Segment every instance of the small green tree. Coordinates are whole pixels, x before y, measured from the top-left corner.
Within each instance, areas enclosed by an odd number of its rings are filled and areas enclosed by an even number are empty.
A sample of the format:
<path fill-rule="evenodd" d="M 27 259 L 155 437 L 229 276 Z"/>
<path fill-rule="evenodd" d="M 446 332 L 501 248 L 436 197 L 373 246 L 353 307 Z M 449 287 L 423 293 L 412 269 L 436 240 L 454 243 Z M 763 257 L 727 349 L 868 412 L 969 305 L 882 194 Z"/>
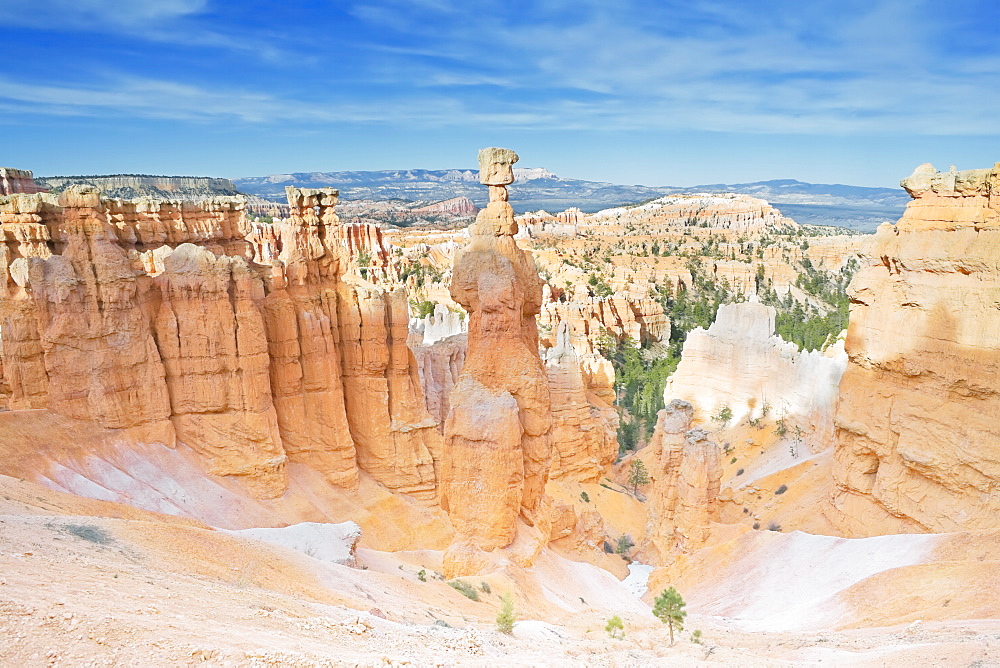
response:
<path fill-rule="evenodd" d="M 650 482 L 647 470 L 642 460 L 635 456 L 629 464 L 628 484 L 633 487 L 633 495 L 636 495 L 638 486 L 645 485 Z"/>
<path fill-rule="evenodd" d="M 660 595 L 656 597 L 653 610 L 653 614 L 660 619 L 663 623 L 668 624 L 670 632 L 670 643 L 672 647 L 674 643 L 674 630 L 676 626 L 678 632 L 683 631 L 683 623 L 687 613 L 683 609 L 686 605 L 681 596 L 672 585 L 669 589 L 663 591 Z"/>
<path fill-rule="evenodd" d="M 496 619 L 497 627 L 498 631 L 509 635 L 512 634 L 516 618 L 513 601 L 510 593 L 508 591 L 501 599 L 501 607 Z"/>
<path fill-rule="evenodd" d="M 718 409 L 716 414 L 712 416 L 712 420 L 717 422 L 722 426 L 724 426 L 732 420 L 733 416 L 733 411 L 729 405 L 724 405 Z"/>
<path fill-rule="evenodd" d="M 609 619 L 605 628 L 606 631 L 612 638 L 623 639 L 625 636 L 622 618 L 616 615 Z"/>
<path fill-rule="evenodd" d="M 615 552 L 620 555 L 625 555 L 634 545 L 634 543 L 628 534 L 623 534 L 617 541 Z"/>

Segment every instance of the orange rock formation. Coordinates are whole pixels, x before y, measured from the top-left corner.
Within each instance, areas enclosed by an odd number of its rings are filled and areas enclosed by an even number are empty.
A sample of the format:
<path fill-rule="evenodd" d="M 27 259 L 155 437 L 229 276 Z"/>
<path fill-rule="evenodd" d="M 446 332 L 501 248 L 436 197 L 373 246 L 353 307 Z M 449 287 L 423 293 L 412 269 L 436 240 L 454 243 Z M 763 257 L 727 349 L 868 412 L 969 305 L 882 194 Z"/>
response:
<path fill-rule="evenodd" d="M 539 355 L 536 318 L 541 306 L 542 283 L 530 254 L 518 248 L 514 240 L 517 227 L 505 186 L 513 181 L 512 166 L 518 156 L 511 150 L 491 148 L 480 151 L 480 180 L 490 188 L 490 202 L 470 229 L 470 244 L 456 255 L 450 295 L 469 312 L 468 351 L 462 373 L 452 393 L 450 412 L 445 429 L 446 453 L 442 468 L 442 505 L 449 514 L 458 536 L 447 557 L 453 565 L 469 558 L 470 551 L 504 548 L 514 541 L 518 514 L 533 524 L 539 512 L 550 465 L 551 412 L 548 380 Z"/>
<path fill-rule="evenodd" d="M 711 523 L 719 521 L 720 511 L 719 499 L 722 451 L 718 445 L 708 439 L 707 434 L 699 429 L 690 429 L 695 407 L 686 401 L 674 400 L 658 413 L 657 422 L 650 445 L 653 459 L 650 474 L 652 481 L 652 491 L 648 506 L 649 517 L 646 532 L 650 544 L 643 549 L 645 557 L 655 563 L 669 562 L 672 554 L 693 551 L 701 547 L 708 538 Z"/>
<path fill-rule="evenodd" d="M 196 203 L 167 200 L 104 200 L 92 186 L 72 186 L 58 196 L 18 194 L 0 199 L 0 308 L 4 389 L 11 409 L 40 408 L 112 429 L 136 430 L 138 441 L 173 446 L 177 440 L 200 454 L 212 474 L 238 477 L 258 498 L 279 496 L 286 487 L 285 463 L 289 461 L 310 465 L 334 485 L 356 486 L 359 466 L 387 487 L 430 500 L 435 495 L 433 452 L 441 443 L 434 419 L 426 412 L 415 362 L 406 345 L 408 318 L 405 292 L 387 290 L 344 270 L 363 249 L 369 249 L 373 269 L 387 257 L 377 230 L 341 229 L 334 208 L 337 190 L 288 190 L 291 218 L 277 225 L 268 247 L 243 240 L 251 231 L 238 198 L 215 198 Z"/>
<path fill-rule="evenodd" d="M 897 225 L 883 224 L 862 256 L 862 266 L 850 286 L 852 303 L 846 348 L 850 361 L 840 386 L 835 478 L 839 488 L 834 501 L 854 530 L 866 534 L 900 531 L 949 531 L 1000 527 L 1000 498 L 996 493 L 1000 476 L 1000 352 L 1000 162 L 992 169 L 941 173 L 924 164 L 901 184 L 913 198 Z"/>

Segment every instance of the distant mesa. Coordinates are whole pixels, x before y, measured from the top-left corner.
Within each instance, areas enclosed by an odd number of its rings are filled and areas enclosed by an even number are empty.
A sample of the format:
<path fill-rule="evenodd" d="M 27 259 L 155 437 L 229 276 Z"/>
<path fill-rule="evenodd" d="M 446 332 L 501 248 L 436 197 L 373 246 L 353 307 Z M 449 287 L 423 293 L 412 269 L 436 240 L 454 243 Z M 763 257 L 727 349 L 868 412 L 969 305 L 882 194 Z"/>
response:
<path fill-rule="evenodd" d="M 129 199 L 139 197 L 151 197 L 167 199 L 177 199 L 200 200 L 220 196 L 233 196 L 241 194 L 231 180 L 222 178 L 186 176 L 166 176 L 142 174 L 117 174 L 113 175 L 89 175 L 38 177 L 37 181 L 44 187 L 55 193 L 60 193 L 72 185 L 84 185 L 96 187 L 108 198 L 119 199 Z"/>

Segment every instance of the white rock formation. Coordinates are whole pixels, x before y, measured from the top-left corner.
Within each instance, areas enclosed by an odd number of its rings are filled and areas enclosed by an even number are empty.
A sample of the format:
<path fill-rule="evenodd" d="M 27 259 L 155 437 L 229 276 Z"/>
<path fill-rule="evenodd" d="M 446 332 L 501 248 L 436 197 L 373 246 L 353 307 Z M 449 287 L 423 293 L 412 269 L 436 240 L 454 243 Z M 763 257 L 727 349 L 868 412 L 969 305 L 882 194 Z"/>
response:
<path fill-rule="evenodd" d="M 457 312 L 451 310 L 443 304 L 439 303 L 435 305 L 434 313 L 422 318 L 410 318 L 410 332 L 423 336 L 422 345 L 430 345 L 448 337 L 467 332 L 468 327 L 467 319 Z"/>
<path fill-rule="evenodd" d="M 678 398 L 692 402 L 697 419 L 707 420 L 726 405 L 733 411 L 733 422 L 746 417 L 760 417 L 765 404 L 770 406 L 770 417 L 790 419 L 809 435 L 810 446 L 822 448 L 832 442 L 838 385 L 848 362 L 840 341 L 824 351 L 799 351 L 797 346 L 774 334 L 775 311 L 773 307 L 751 301 L 720 306 L 715 322 L 706 330 L 699 328 L 690 332 L 685 342 L 681 361 L 675 373 L 669 378 L 664 392 L 665 402 Z"/>
<path fill-rule="evenodd" d="M 241 530 L 225 531 L 233 535 L 257 540 L 289 548 L 323 561 L 351 566 L 355 565 L 355 553 L 356 545 L 361 536 L 361 529 L 357 523 L 350 521 L 336 524 L 309 522 L 304 522 L 280 528 L 256 528 Z"/>

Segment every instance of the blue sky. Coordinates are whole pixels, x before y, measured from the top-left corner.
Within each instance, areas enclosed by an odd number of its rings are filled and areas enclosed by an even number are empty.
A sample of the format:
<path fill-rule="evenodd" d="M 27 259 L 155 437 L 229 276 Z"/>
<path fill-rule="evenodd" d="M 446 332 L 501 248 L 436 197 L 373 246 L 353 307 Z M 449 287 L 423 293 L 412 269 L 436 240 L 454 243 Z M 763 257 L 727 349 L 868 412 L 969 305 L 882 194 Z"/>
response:
<path fill-rule="evenodd" d="M 0 0 L 0 39 L 7 57 L 0 73 L 0 164 L 34 170 L 37 175 L 114 172 L 242 176 L 299 171 L 473 167 L 478 147 L 508 146 L 520 152 L 523 166 L 545 166 L 561 176 L 652 185 L 686 185 L 781 178 L 892 187 L 922 161 L 959 169 L 989 167 L 1000 158 L 1000 2 L 988 0 L 949 3 L 918 0 L 696 0 L 652 2 L 593 0 L 516 0 L 497 2 L 430 0 L 288 0 L 284 2 L 201 0 Z"/>

